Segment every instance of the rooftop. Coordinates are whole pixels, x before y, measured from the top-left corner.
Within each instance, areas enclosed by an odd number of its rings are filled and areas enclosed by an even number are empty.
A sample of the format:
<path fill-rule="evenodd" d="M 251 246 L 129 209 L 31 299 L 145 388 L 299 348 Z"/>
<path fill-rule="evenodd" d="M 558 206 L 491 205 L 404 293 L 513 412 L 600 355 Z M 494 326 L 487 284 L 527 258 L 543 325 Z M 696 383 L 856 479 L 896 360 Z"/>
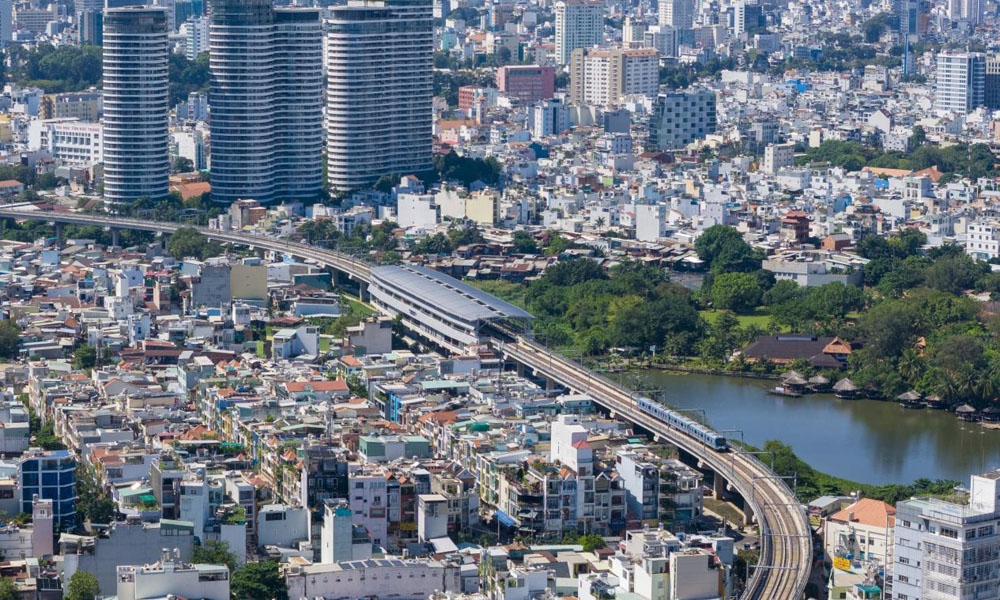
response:
<path fill-rule="evenodd" d="M 534 318 L 531 314 L 516 306 L 475 288 L 454 278 L 424 267 L 411 265 L 376 267 L 372 269 L 372 280 L 374 284 L 384 282 L 399 289 L 406 290 L 413 298 L 421 298 L 426 302 L 465 320 L 472 321 L 508 318 L 523 319 Z"/>

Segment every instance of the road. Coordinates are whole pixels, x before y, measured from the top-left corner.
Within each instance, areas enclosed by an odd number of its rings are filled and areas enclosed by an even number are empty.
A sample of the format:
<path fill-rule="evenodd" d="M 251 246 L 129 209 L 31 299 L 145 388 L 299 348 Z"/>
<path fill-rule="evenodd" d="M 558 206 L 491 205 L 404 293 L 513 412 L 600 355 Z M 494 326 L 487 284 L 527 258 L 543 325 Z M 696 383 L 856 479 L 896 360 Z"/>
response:
<path fill-rule="evenodd" d="M 717 473 L 722 474 L 743 497 L 755 515 L 761 530 L 761 559 L 742 598 L 749 600 L 797 600 L 803 597 L 811 562 L 811 536 L 805 512 L 787 485 L 752 455 L 734 452 L 719 453 L 637 410 L 629 393 L 618 385 L 532 341 L 522 339 L 517 343 L 499 344 L 499 350 L 509 357 L 575 390 L 588 393 L 616 416 L 623 417 L 650 430 L 660 438 L 683 448 Z M 198 228 L 205 236 L 213 240 L 279 252 L 342 271 L 359 281 L 370 282 L 370 265 L 346 254 L 268 237 Z M 16 206 L 0 207 L 0 218 L 41 220 L 56 223 L 100 226 L 109 228 L 142 230 L 169 234 L 184 226 L 179 224 L 86 214 L 25 210 Z"/>

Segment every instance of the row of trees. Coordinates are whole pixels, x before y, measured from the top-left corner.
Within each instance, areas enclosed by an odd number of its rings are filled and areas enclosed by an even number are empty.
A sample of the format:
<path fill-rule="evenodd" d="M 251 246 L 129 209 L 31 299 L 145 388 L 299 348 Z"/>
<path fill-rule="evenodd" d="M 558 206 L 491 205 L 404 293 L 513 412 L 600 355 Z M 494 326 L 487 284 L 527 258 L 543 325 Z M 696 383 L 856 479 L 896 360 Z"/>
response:
<path fill-rule="evenodd" d="M 896 152 L 887 152 L 855 142 L 835 140 L 827 140 L 817 147 L 806 149 L 804 156 L 799 159 L 801 163 L 823 162 L 838 166 L 850 171 L 857 171 L 866 166 L 873 167 L 912 170 L 921 170 L 935 166 L 947 176 L 969 177 L 974 180 L 982 177 L 991 176 L 996 173 L 995 158 L 988 145 L 982 144 L 956 144 L 945 148 L 926 144 L 926 135 L 921 127 L 915 127 L 911 139 L 912 150 L 906 155 Z"/>

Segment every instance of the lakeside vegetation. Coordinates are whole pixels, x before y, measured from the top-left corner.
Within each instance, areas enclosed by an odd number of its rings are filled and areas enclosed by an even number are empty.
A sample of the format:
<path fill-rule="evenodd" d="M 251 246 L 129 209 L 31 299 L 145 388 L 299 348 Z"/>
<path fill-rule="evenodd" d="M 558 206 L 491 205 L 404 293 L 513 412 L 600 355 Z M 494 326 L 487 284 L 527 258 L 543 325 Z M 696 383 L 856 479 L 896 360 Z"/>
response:
<path fill-rule="evenodd" d="M 858 253 L 870 261 L 864 268 L 864 287 L 834 283 L 805 289 L 790 281 L 775 281 L 773 275 L 760 269 L 762 256 L 747 245 L 736 230 L 718 225 L 707 230 L 696 242 L 696 252 L 709 267 L 700 290 L 692 291 L 672 281 L 667 270 L 624 260 L 606 271 L 592 260 L 565 258 L 532 283 L 473 282 L 481 288 L 525 308 L 537 316 L 532 328 L 537 338 L 569 356 L 606 362 L 611 353 L 638 355 L 649 361 L 705 369 L 775 373 L 780 370 L 768 360 L 750 362 L 733 353 L 764 334 L 791 331 L 855 341 L 855 348 L 844 370 L 822 371 L 830 380 L 849 375 L 857 385 L 892 398 L 908 390 L 939 395 L 950 404 L 967 403 L 979 409 L 1000 403 L 1000 317 L 995 302 L 982 302 L 967 295 L 970 290 L 1000 299 L 1000 275 L 955 245 L 925 250 L 926 236 L 917 230 L 905 230 L 888 237 L 868 236 L 857 244 Z M 818 372 L 803 360 L 789 366 L 809 376 Z"/>
<path fill-rule="evenodd" d="M 899 501 L 916 496 L 930 496 L 953 499 L 961 495 L 954 491 L 959 481 L 919 479 L 911 484 L 898 484 L 876 485 L 864 484 L 841 478 L 817 471 L 795 455 L 790 446 L 776 440 L 770 440 L 765 443 L 763 448 L 748 447 L 749 449 L 766 453 L 758 457 L 766 464 L 772 465 L 775 474 L 786 479 L 789 487 L 795 486 L 795 491 L 799 500 L 805 503 L 825 495 L 848 495 L 859 492 L 861 497 L 871 498 L 895 505 Z"/>

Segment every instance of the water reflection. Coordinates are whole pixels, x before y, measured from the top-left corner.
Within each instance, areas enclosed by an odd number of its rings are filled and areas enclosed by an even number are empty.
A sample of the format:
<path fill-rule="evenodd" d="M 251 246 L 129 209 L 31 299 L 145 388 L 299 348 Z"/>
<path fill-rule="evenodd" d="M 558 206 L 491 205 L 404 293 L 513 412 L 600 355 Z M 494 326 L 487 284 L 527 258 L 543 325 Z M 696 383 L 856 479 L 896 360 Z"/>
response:
<path fill-rule="evenodd" d="M 718 429 L 741 429 L 747 443 L 758 445 L 769 439 L 778 439 L 790 445 L 801 458 L 820 471 L 871 484 L 908 483 L 918 478 L 967 480 L 969 474 L 1000 466 L 1000 431 L 983 429 L 979 424 L 968 424 L 943 411 L 904 409 L 894 402 L 840 400 L 831 395 L 814 395 L 797 398 L 774 397 L 765 391 L 769 382 L 649 371 L 641 374 L 644 389 L 662 389 L 667 402 L 676 407 L 703 409 L 712 425 Z"/>

